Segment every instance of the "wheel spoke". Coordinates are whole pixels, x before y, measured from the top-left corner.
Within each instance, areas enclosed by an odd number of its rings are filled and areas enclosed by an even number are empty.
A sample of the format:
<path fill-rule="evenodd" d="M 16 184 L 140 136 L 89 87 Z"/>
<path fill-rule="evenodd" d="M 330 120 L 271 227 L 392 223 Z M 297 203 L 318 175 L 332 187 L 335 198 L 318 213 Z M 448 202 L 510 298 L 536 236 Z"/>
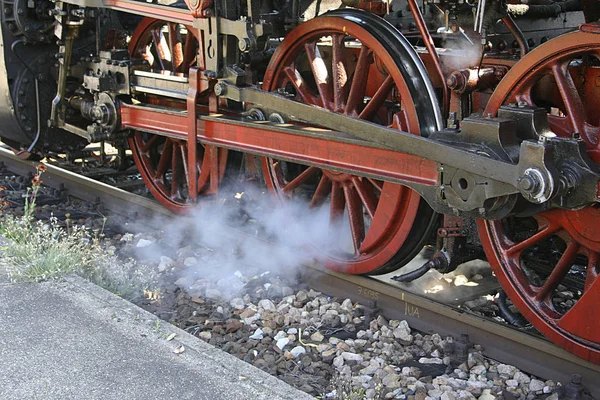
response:
<path fill-rule="evenodd" d="M 167 139 L 164 145 L 163 150 L 157 165 L 154 178 L 156 180 L 161 179 L 165 174 L 171 160 L 173 144 L 173 142 L 171 139 Z"/>
<path fill-rule="evenodd" d="M 370 217 L 374 218 L 375 213 L 377 204 L 377 200 L 375 197 L 373 190 L 373 186 L 369 184 L 365 184 L 365 182 L 363 179 L 356 176 L 352 176 L 352 181 L 357 192 L 365 209 Z"/>
<path fill-rule="evenodd" d="M 321 105 L 320 100 L 315 99 L 315 97 L 311 94 L 308 86 L 298 70 L 294 67 L 285 67 L 284 71 L 290 81 L 296 90 L 296 96 L 298 96 L 300 101 L 305 103 L 312 104 Z"/>
<path fill-rule="evenodd" d="M 345 106 L 345 102 L 347 97 L 348 87 L 347 54 L 344 41 L 346 36 L 342 34 L 332 35 L 332 64 L 333 88 L 334 110 L 338 112 L 343 112 Z"/>
<path fill-rule="evenodd" d="M 283 191 L 285 193 L 289 193 L 298 188 L 301 184 L 305 182 L 319 172 L 319 169 L 315 167 L 309 167 L 301 173 L 299 175 L 286 185 L 284 186 Z"/>
<path fill-rule="evenodd" d="M 305 43 L 305 49 L 315 81 L 324 108 L 331 109 L 333 101 L 332 86 L 328 71 L 318 47 L 316 41 Z"/>
<path fill-rule="evenodd" d="M 311 199 L 309 206 L 309 208 L 314 208 L 322 204 L 325 200 L 332 189 L 332 184 L 330 180 L 326 175 L 322 175 L 314 194 Z"/>
<path fill-rule="evenodd" d="M 377 191 L 381 193 L 383 190 L 383 182 L 381 181 L 370 178 L 367 178 L 367 179 L 373 186 Z"/>
<path fill-rule="evenodd" d="M 351 184 L 345 184 L 343 188 L 349 220 L 352 238 L 355 251 L 355 254 L 360 254 L 360 246 L 364 238 L 365 234 L 364 217 L 362 205 L 359 197 Z"/>
<path fill-rule="evenodd" d="M 588 256 L 588 263 L 586 271 L 586 278 L 584 286 L 584 293 L 588 291 L 589 289 L 599 276 L 599 267 L 598 263 L 599 259 L 599 253 L 589 251 Z"/>
<path fill-rule="evenodd" d="M 179 146 L 182 165 L 183 171 L 185 177 L 187 188 L 191 187 L 190 186 L 190 183 L 188 170 L 187 155 L 187 144 L 183 144 Z"/>
<path fill-rule="evenodd" d="M 547 225 L 541 227 L 535 234 L 528 238 L 516 244 L 510 245 L 506 250 L 507 254 L 512 257 L 517 257 L 525 249 L 549 237 L 559 230 L 560 226 L 556 224 L 552 224 L 548 223 Z"/>
<path fill-rule="evenodd" d="M 152 135 L 152 137 L 148 140 L 147 141 L 142 143 L 141 147 L 141 151 L 144 153 L 146 153 L 149 149 L 154 147 L 159 144 L 156 143 L 161 136 L 157 135 Z"/>
<path fill-rule="evenodd" d="M 560 63 L 562 64 L 557 63 L 552 66 L 552 71 L 561 95 L 568 117 L 571 122 L 573 131 L 572 133 L 578 132 L 582 135 L 585 135 L 585 129 L 584 124 L 586 121 L 585 109 L 582 101 L 576 86 L 568 69 L 568 64 Z"/>
<path fill-rule="evenodd" d="M 184 56 L 178 72 L 187 72 L 194 59 L 196 56 L 196 39 L 192 33 L 188 31 L 186 35 L 185 44 L 183 55 Z"/>
<path fill-rule="evenodd" d="M 581 297 L 557 322 L 558 327 L 581 339 L 589 341 L 593 343 L 598 343 L 598 333 L 600 330 L 600 318 L 598 318 L 598 306 L 600 303 L 600 280 L 596 280 L 591 286 Z"/>
<path fill-rule="evenodd" d="M 367 84 L 372 51 L 364 45 L 361 48 L 351 85 L 349 90 L 349 94 L 345 110 L 345 114 L 358 115 L 357 106 L 363 102 Z"/>
<path fill-rule="evenodd" d="M 152 29 L 153 44 L 159 60 L 160 64 L 161 70 L 166 70 L 163 59 L 164 61 L 166 58 L 163 44 L 162 42 L 164 38 L 160 30 L 160 28 Z"/>
<path fill-rule="evenodd" d="M 172 68 L 172 72 L 175 73 L 183 61 L 183 55 L 182 44 L 179 37 L 179 33 L 178 29 L 179 25 L 175 23 L 168 23 L 169 33 L 169 49 L 171 54 Z"/>
<path fill-rule="evenodd" d="M 564 252 L 556 265 L 546 280 L 542 287 L 537 290 L 536 299 L 538 301 L 542 301 L 549 302 L 552 293 L 564 279 L 568 272 L 570 270 L 579 250 L 580 246 L 577 242 L 571 241 Z"/>
<path fill-rule="evenodd" d="M 172 158 L 171 185 L 170 198 L 176 198 L 178 193 L 179 168 L 179 158 L 177 153 L 180 146 L 179 143 L 174 142 L 172 150 Z"/>
<path fill-rule="evenodd" d="M 393 77 L 389 75 L 378 89 L 359 116 L 360 119 L 371 120 L 381 108 L 394 87 Z"/>
<path fill-rule="evenodd" d="M 571 124 L 570 120 L 566 117 L 562 116 L 548 115 L 548 122 L 550 127 L 554 133 L 561 137 L 568 137 L 572 135 L 572 131 Z"/>
<path fill-rule="evenodd" d="M 332 182 L 331 196 L 330 203 L 330 223 L 336 227 L 343 215 L 345 203 L 344 194 L 343 190 L 340 184 L 336 182 Z"/>

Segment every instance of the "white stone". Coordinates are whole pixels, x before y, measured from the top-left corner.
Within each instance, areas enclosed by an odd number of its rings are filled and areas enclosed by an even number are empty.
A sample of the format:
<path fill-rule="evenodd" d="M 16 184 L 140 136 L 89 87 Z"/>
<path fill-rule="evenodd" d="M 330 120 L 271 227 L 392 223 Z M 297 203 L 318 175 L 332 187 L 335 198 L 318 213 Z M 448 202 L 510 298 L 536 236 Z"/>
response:
<path fill-rule="evenodd" d="M 195 257 L 186 257 L 184 260 L 184 265 L 187 267 L 189 267 L 197 264 L 197 261 Z"/>
<path fill-rule="evenodd" d="M 274 340 L 278 340 L 286 337 L 287 336 L 286 332 L 282 331 L 280 331 L 274 336 Z"/>
<path fill-rule="evenodd" d="M 290 328 L 287 330 L 287 334 L 290 335 L 294 335 L 298 333 L 298 330 L 295 328 Z"/>
<path fill-rule="evenodd" d="M 516 372 L 517 372 L 517 368 L 516 367 L 504 364 L 499 364 L 497 367 L 497 372 L 500 374 L 505 375 L 511 377 L 513 377 Z"/>
<path fill-rule="evenodd" d="M 349 352 L 342 352 L 341 355 L 344 359 L 346 361 L 355 361 L 358 363 L 362 363 L 364 359 L 363 358 L 361 355 L 355 353 Z"/>
<path fill-rule="evenodd" d="M 275 312 L 276 310 L 276 308 L 274 304 L 271 300 L 267 299 L 264 299 L 259 301 L 258 306 L 266 311 Z"/>
<path fill-rule="evenodd" d="M 233 298 L 230 302 L 231 307 L 237 310 L 241 310 L 245 308 L 245 302 L 240 298 Z"/>
<path fill-rule="evenodd" d="M 486 367 L 483 365 L 479 364 L 477 365 L 476 365 L 470 369 L 470 373 L 478 375 L 481 375 L 486 373 Z"/>
<path fill-rule="evenodd" d="M 411 334 L 411 330 L 408 324 L 405 320 L 399 322 L 396 328 L 394 328 L 393 332 L 393 336 L 403 342 L 405 342 L 402 344 L 408 344 L 412 343 L 413 339 L 413 337 Z"/>
<path fill-rule="evenodd" d="M 300 302 L 303 302 L 307 300 L 308 298 L 308 294 L 304 291 L 300 290 L 296 295 L 296 300 Z"/>
<path fill-rule="evenodd" d="M 393 389 L 394 388 L 400 387 L 401 383 L 400 382 L 400 376 L 395 373 L 391 373 L 387 375 L 382 379 L 382 384 L 386 387 Z"/>
<path fill-rule="evenodd" d="M 543 381 L 535 379 L 532 379 L 529 384 L 529 390 L 533 392 L 541 391 L 543 390 L 545 385 Z"/>
<path fill-rule="evenodd" d="M 336 357 L 335 357 L 333 361 L 333 365 L 338 369 L 340 369 L 344 364 L 344 359 L 341 355 Z"/>
<path fill-rule="evenodd" d="M 260 328 L 259 328 L 255 330 L 255 331 L 250 337 L 249 335 L 249 339 L 260 340 L 262 340 L 264 336 L 263 335 L 264 333 L 262 329 Z"/>
<path fill-rule="evenodd" d="M 222 296 L 221 292 L 217 289 L 213 289 L 209 288 L 208 290 L 207 288 L 205 294 L 206 298 L 216 300 L 216 299 L 220 299 Z"/>
<path fill-rule="evenodd" d="M 419 359 L 418 362 L 422 364 L 443 364 L 443 360 L 442 359 L 434 358 L 427 358 L 423 357 Z"/>
<path fill-rule="evenodd" d="M 281 350 L 283 350 L 284 347 L 289 344 L 290 341 L 291 340 L 286 337 L 280 339 L 278 339 L 276 343 L 276 346 Z"/>
<path fill-rule="evenodd" d="M 353 304 L 351 300 L 349 299 L 345 299 L 342 303 L 340 307 L 343 311 L 350 312 L 352 311 Z"/>
<path fill-rule="evenodd" d="M 529 376 L 525 374 L 520 371 L 517 371 L 512 378 L 518 381 L 520 385 L 527 385 L 529 384 L 531 380 Z"/>
<path fill-rule="evenodd" d="M 442 391 L 434 389 L 435 390 L 429 390 L 427 393 L 430 397 L 437 400 L 438 399 L 440 399 L 443 393 Z"/>
<path fill-rule="evenodd" d="M 199 333 L 198 336 L 200 338 L 207 341 L 211 339 L 212 337 L 212 335 L 210 331 L 203 331 Z"/>
<path fill-rule="evenodd" d="M 171 267 L 174 265 L 174 261 L 170 258 L 166 256 L 161 256 L 160 258 L 160 262 L 158 266 L 158 270 L 161 272 L 165 271 L 166 269 Z"/>
<path fill-rule="evenodd" d="M 441 395 L 440 400 L 456 400 L 456 396 L 453 392 L 447 391 Z"/>
<path fill-rule="evenodd" d="M 324 337 L 321 333 L 317 331 L 318 332 L 314 332 L 310 337 L 311 340 L 315 342 L 322 342 L 324 338 Z"/>
<path fill-rule="evenodd" d="M 513 379 L 508 379 L 510 380 L 506 380 L 505 383 L 507 387 L 518 387 L 519 384 L 518 381 L 517 381 Z"/>
<path fill-rule="evenodd" d="M 140 239 L 137 244 L 136 247 L 139 248 L 147 247 L 151 245 L 152 245 L 153 242 L 150 240 L 144 239 Z"/>
<path fill-rule="evenodd" d="M 306 353 L 306 349 L 304 347 L 300 346 L 297 346 L 290 350 L 290 353 L 296 358 L 297 358 L 301 355 Z"/>

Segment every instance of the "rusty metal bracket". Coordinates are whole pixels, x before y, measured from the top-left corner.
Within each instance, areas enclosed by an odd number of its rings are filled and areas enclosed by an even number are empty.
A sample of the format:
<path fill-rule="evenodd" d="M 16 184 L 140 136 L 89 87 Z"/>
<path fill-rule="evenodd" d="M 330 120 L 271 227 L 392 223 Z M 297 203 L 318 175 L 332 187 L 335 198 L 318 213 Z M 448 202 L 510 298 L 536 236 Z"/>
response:
<path fill-rule="evenodd" d="M 285 115 L 291 120 L 312 124 L 318 120 L 320 126 L 369 142 L 374 142 L 386 148 L 436 161 L 444 168 L 455 168 L 459 170 L 463 179 L 457 178 L 457 184 L 472 181 L 476 185 L 473 191 L 477 198 L 461 199 L 457 196 L 451 198 L 451 207 L 461 211 L 471 211 L 484 207 L 485 200 L 519 193 L 532 203 L 544 203 L 556 196 L 561 185 L 561 175 L 555 164 L 559 161 L 553 154 L 567 153 L 575 155 L 577 151 L 569 150 L 574 144 L 558 138 L 549 138 L 537 134 L 546 129 L 541 113 L 529 113 L 528 127 L 533 133 L 528 136 L 539 140 L 522 140 L 519 145 L 516 137 L 507 144 L 499 132 L 510 132 L 504 125 L 494 125 L 494 118 L 471 117 L 471 125 L 486 127 L 483 131 L 466 131 L 465 136 L 454 130 L 423 133 L 432 138 L 415 135 L 291 100 L 287 97 L 250 87 L 240 87 L 221 81 L 215 87 L 215 91 L 219 96 L 243 103 L 260 104 L 263 109 Z M 590 187 L 581 191 L 589 204 L 599 201 L 595 194 L 600 174 L 592 171 L 587 161 L 582 159 L 570 166 L 589 178 L 577 180 L 576 185 Z M 513 113 L 508 107 L 504 112 L 503 124 L 514 124 L 514 133 L 525 125 L 522 120 L 516 121 L 507 120 Z M 510 204 L 504 201 L 498 207 L 505 210 Z M 498 150 L 508 151 L 509 157 Z M 580 196 L 576 203 L 581 204 Z"/>
<path fill-rule="evenodd" d="M 189 198 L 196 203 L 198 190 L 197 185 L 198 181 L 197 172 L 197 126 L 198 120 L 196 115 L 197 97 L 198 97 L 200 81 L 198 68 L 192 67 L 189 71 L 189 88 L 186 102 L 187 110 L 187 118 L 189 126 L 188 133 L 187 159 L 188 165 L 187 167 L 189 180 L 188 184 L 189 192 Z"/>

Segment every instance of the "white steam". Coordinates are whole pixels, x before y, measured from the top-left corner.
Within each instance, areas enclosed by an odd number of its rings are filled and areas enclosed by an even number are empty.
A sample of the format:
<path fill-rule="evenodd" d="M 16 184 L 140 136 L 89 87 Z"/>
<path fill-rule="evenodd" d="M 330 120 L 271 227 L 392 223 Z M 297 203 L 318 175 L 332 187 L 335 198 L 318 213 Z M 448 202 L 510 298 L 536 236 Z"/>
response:
<path fill-rule="evenodd" d="M 178 259 L 175 277 L 177 284 L 192 295 L 229 299 L 238 296 L 246 284 L 267 271 L 271 278 L 281 276 L 288 280 L 294 280 L 303 264 L 312 263 L 323 254 L 317 248 L 337 249 L 340 254 L 347 248 L 350 235 L 347 217 L 341 219 L 346 223 L 336 227 L 330 224 L 328 205 L 310 211 L 307 203 L 296 201 L 279 201 L 269 194 L 254 188 L 245 187 L 243 192 L 223 189 L 218 200 L 203 203 L 189 214 L 179 216 L 168 221 L 160 221 L 163 225 L 159 245 L 137 248 L 137 258 L 158 262 L 165 256 Z"/>

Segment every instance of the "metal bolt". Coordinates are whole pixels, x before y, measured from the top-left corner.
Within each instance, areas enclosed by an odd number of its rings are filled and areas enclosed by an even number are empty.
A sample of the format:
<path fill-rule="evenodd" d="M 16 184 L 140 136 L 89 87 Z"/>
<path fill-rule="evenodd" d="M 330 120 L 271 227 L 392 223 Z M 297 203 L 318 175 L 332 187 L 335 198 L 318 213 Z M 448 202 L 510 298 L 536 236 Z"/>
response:
<path fill-rule="evenodd" d="M 581 136 L 578 132 L 574 132 L 576 133 L 573 133 L 572 138 L 576 140 L 581 140 Z"/>
<path fill-rule="evenodd" d="M 536 181 L 532 176 L 526 175 L 519 182 L 519 189 L 525 192 L 531 192 L 535 191 L 538 185 Z"/>
<path fill-rule="evenodd" d="M 249 39 L 247 38 L 243 38 L 238 41 L 238 46 L 240 51 L 246 51 L 250 49 L 251 44 Z"/>
<path fill-rule="evenodd" d="M 519 106 L 518 105 L 516 102 L 511 102 L 507 105 L 510 107 L 511 107 L 515 108 Z"/>
<path fill-rule="evenodd" d="M 226 92 L 226 87 L 223 83 L 219 83 L 215 85 L 214 90 L 214 91 L 217 96 L 221 96 L 225 94 Z"/>
<path fill-rule="evenodd" d="M 524 108 L 528 106 L 528 103 L 524 101 L 519 101 L 517 104 L 518 107 L 520 108 Z"/>

